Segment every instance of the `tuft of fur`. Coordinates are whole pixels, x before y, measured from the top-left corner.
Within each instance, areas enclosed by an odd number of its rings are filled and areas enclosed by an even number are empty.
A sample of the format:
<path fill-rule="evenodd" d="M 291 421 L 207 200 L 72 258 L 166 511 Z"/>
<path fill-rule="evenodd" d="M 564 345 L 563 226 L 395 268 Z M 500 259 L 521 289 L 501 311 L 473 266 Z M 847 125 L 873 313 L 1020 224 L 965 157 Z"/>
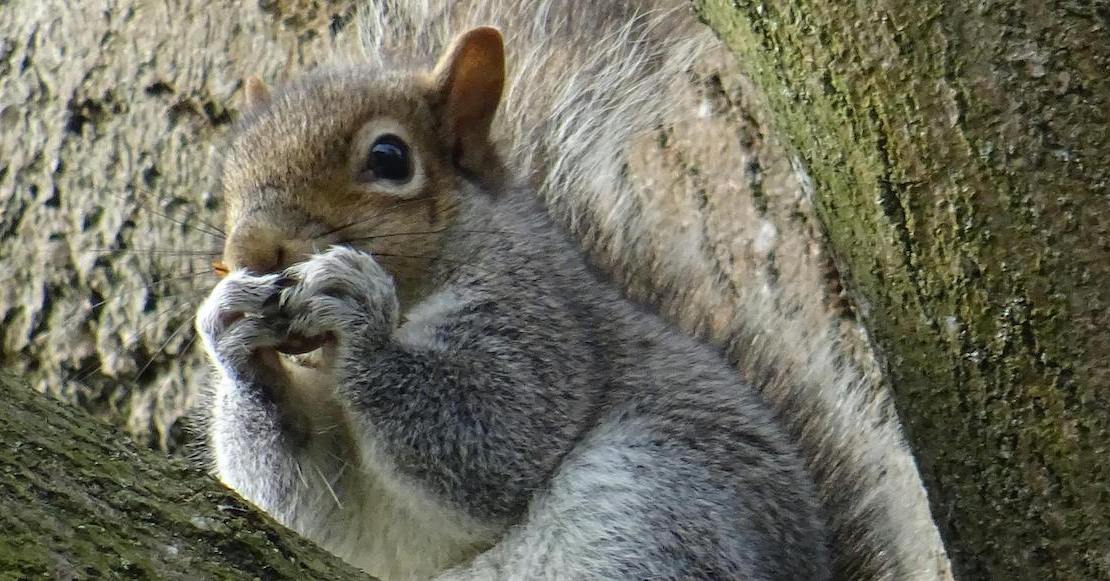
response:
<path fill-rule="evenodd" d="M 554 217 L 581 240 L 609 271 L 637 269 L 636 263 L 649 255 L 665 281 L 650 292 L 680 305 L 697 291 L 686 272 L 689 260 L 682 248 L 661 256 L 644 249 L 652 242 L 643 238 L 661 219 L 633 201 L 644 195 L 628 176 L 630 147 L 640 138 L 676 116 L 668 96 L 677 85 L 688 82 L 690 66 L 719 43 L 683 1 L 672 0 L 572 3 L 559 0 L 472 0 L 448 4 L 423 0 L 387 0 L 376 4 L 361 17 L 361 57 L 384 68 L 409 68 L 426 64 L 460 31 L 479 24 L 493 24 L 506 32 L 509 85 L 494 132 L 506 147 L 509 167 L 526 168 Z M 791 306 L 754 287 L 744 290 L 722 341 L 742 375 L 755 383 L 801 444 L 832 526 L 833 576 L 842 580 L 934 579 L 945 559 L 892 404 L 871 385 L 836 340 L 806 320 L 791 315 Z"/>

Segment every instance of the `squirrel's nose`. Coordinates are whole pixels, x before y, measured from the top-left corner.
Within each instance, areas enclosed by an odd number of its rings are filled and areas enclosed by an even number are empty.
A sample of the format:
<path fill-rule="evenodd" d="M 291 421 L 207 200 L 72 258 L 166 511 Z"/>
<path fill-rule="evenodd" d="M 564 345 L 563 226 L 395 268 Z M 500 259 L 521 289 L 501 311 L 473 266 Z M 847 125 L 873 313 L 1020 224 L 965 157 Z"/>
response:
<path fill-rule="evenodd" d="M 229 270 L 245 269 L 255 274 L 268 274 L 282 271 L 291 264 L 294 253 L 290 251 L 288 241 L 274 228 L 255 226 L 246 228 L 236 228 L 227 239 L 224 250 L 224 263 Z"/>
<path fill-rule="evenodd" d="M 284 247 L 280 245 L 253 247 L 239 251 L 225 252 L 227 266 L 232 270 L 239 269 L 245 269 L 255 274 L 268 274 L 281 271 L 287 266 L 286 261 L 287 252 Z"/>

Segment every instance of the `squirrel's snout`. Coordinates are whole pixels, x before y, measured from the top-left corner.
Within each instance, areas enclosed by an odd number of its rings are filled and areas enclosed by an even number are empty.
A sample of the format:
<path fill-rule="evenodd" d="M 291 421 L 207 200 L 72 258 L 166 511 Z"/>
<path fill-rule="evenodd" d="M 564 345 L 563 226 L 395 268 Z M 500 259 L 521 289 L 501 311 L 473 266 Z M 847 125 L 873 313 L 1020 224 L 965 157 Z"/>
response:
<path fill-rule="evenodd" d="M 288 253 L 281 243 L 275 244 L 251 244 L 244 247 L 232 247 L 230 243 L 225 250 L 225 258 L 224 263 L 229 270 L 245 269 L 255 274 L 269 274 L 283 270 L 286 266 Z"/>
<path fill-rule="evenodd" d="M 256 274 L 267 274 L 279 272 L 312 254 L 307 244 L 290 238 L 288 233 L 268 226 L 255 225 L 233 229 L 225 244 L 223 262 L 224 267 L 230 271 L 244 269 Z"/>

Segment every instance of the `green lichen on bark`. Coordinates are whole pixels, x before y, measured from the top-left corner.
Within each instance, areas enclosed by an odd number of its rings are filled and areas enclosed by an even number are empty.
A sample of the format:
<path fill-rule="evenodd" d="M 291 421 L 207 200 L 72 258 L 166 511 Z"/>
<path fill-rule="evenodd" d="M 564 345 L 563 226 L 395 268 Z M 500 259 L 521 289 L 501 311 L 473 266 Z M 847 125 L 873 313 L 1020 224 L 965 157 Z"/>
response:
<path fill-rule="evenodd" d="M 92 417 L 35 392 L 9 373 L 0 371 L 0 509 L 0 579 L 56 578 L 61 579 L 113 578 L 182 579 L 369 579 L 364 575 L 272 521 L 201 472 L 149 451 L 137 449 L 128 439 Z"/>
<path fill-rule="evenodd" d="M 1110 578 L 1110 393 L 1110 284 L 1110 42 L 1110 6 L 1103 2 L 942 1 L 847 3 L 800 0 L 778 2 L 699 0 L 702 15 L 737 53 L 761 87 L 772 122 L 795 147 L 812 178 L 816 205 L 843 273 L 885 361 L 885 367 L 958 576 L 966 578 L 1055 579 Z"/>

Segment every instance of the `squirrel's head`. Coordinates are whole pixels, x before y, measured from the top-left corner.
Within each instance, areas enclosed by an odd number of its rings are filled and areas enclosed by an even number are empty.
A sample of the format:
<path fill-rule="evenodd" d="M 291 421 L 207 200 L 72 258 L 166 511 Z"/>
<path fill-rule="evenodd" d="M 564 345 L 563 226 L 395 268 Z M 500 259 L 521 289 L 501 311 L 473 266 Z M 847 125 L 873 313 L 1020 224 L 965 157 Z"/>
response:
<path fill-rule="evenodd" d="M 258 273 L 275 272 L 338 243 L 371 252 L 393 275 L 403 296 L 414 289 L 437 251 L 441 232 L 453 218 L 456 201 L 465 190 L 496 189 L 503 171 L 490 137 L 490 127 L 502 93 L 505 71 L 502 37 L 496 29 L 482 26 L 460 35 L 446 51 L 433 71 L 409 73 L 362 71 L 319 73 L 272 94 L 257 78 L 246 81 L 247 115 L 222 155 L 221 186 L 226 208 L 226 238 L 222 267 L 231 270 L 243 268 Z"/>

